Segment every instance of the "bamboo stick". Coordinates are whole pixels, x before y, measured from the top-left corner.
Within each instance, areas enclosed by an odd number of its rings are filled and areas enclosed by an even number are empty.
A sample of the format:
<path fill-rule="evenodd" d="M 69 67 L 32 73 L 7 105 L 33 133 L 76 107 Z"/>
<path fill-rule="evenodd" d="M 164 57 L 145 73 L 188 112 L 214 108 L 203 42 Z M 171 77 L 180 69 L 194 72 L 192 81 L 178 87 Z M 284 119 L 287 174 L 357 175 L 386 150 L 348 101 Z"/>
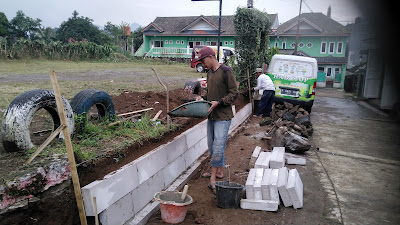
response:
<path fill-rule="evenodd" d="M 170 112 L 169 107 L 169 93 L 168 86 L 165 85 L 160 79 L 155 69 L 153 68 L 151 68 L 154 72 L 160 84 L 164 87 L 166 91 L 166 96 L 167 94 L 166 98 L 167 108 L 167 112 Z M 167 125 L 169 129 L 170 127 L 170 120 L 171 120 L 169 115 L 167 113 Z"/>
<path fill-rule="evenodd" d="M 66 116 L 64 111 L 64 107 L 56 75 L 54 70 L 52 70 L 48 73 L 50 73 L 51 82 L 54 92 L 56 100 L 57 107 L 61 123 L 65 125 L 63 132 L 64 137 L 65 141 L 71 173 L 76 200 L 80 218 L 81 225 L 87 225 L 87 222 L 84 207 L 80 185 L 74 156 L 70 134 L 68 129 Z"/>
<path fill-rule="evenodd" d="M 121 117 L 119 116 L 124 116 L 133 114 L 147 111 L 155 109 L 153 108 L 147 108 L 145 109 L 139 110 L 125 113 L 116 115 L 118 116 Z"/>

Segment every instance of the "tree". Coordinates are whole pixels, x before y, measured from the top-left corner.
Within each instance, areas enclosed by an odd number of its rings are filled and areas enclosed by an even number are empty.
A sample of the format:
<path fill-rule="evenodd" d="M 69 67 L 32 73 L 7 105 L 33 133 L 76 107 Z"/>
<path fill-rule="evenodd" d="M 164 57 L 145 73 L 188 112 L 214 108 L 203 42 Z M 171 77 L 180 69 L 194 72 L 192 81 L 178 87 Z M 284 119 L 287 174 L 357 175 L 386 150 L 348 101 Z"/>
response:
<path fill-rule="evenodd" d="M 119 41 L 119 36 L 120 38 L 123 34 L 123 30 L 120 26 L 112 24 L 111 22 L 107 22 L 107 23 L 104 27 L 104 31 L 114 40 L 114 44 L 117 45 L 118 45 Z"/>
<path fill-rule="evenodd" d="M 327 10 L 327 17 L 331 18 L 331 7 L 330 4 Z"/>
<path fill-rule="evenodd" d="M 140 46 L 142 45 L 143 41 L 143 29 L 142 27 L 138 27 L 134 32 L 132 32 L 131 36 L 133 39 L 134 50 L 137 51 Z"/>
<path fill-rule="evenodd" d="M 14 39 L 25 38 L 36 39 L 41 37 L 41 20 L 39 19 L 33 19 L 27 16 L 26 16 L 21 10 L 17 11 L 16 15 L 10 22 L 10 29 L 11 27 L 10 36 Z"/>
<path fill-rule="evenodd" d="M 72 17 L 62 23 L 56 34 L 57 39 L 65 43 L 72 39 L 79 41 L 85 39 L 88 41 L 96 43 L 101 45 L 109 42 L 110 38 L 106 34 L 101 32 L 99 28 L 92 24 L 93 20 L 87 17 L 78 17 L 79 13 L 75 10 Z"/>
<path fill-rule="evenodd" d="M 9 22 L 6 16 L 3 12 L 0 12 L 0 37 L 6 37 L 8 34 L 9 33 L 8 30 L 10 26 Z"/>
<path fill-rule="evenodd" d="M 271 23 L 266 13 L 265 13 L 253 8 L 238 8 L 234 17 L 234 23 L 236 35 L 235 38 L 235 50 L 238 54 L 238 64 L 236 72 L 239 80 L 247 79 L 247 68 L 251 73 L 255 70 L 256 66 L 260 66 L 264 63 L 268 63 L 268 47 L 269 41 L 268 34 Z M 253 78 L 251 83 L 255 83 L 255 78 Z M 243 79 L 239 77 L 243 75 Z"/>

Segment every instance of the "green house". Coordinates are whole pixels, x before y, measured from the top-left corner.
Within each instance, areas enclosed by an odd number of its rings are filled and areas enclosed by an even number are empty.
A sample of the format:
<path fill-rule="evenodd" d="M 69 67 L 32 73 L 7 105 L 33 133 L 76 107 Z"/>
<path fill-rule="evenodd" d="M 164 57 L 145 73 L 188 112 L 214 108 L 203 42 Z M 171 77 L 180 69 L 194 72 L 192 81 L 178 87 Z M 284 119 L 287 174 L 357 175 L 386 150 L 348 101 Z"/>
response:
<path fill-rule="evenodd" d="M 280 25 L 277 31 L 270 36 L 270 47 L 279 47 L 279 54 L 286 54 L 290 55 L 294 54 L 296 43 L 296 37 L 298 32 L 297 55 L 312 57 L 317 59 L 318 67 L 318 73 L 317 86 L 324 87 L 332 87 L 343 88 L 347 62 L 346 51 L 347 40 L 351 32 L 345 27 L 329 17 L 321 13 L 303 13 Z"/>
<path fill-rule="evenodd" d="M 158 17 L 143 29 L 143 43 L 136 53 L 135 56 L 159 57 L 191 58 L 192 50 L 193 46 L 202 45 L 217 46 L 218 38 L 218 30 L 219 16 L 204 16 L 171 17 Z M 233 20 L 235 16 L 221 16 L 221 35 L 220 46 L 235 47 L 235 32 Z M 278 24 L 277 14 L 271 14 L 270 17 L 273 22 L 273 26 L 277 28 Z"/>

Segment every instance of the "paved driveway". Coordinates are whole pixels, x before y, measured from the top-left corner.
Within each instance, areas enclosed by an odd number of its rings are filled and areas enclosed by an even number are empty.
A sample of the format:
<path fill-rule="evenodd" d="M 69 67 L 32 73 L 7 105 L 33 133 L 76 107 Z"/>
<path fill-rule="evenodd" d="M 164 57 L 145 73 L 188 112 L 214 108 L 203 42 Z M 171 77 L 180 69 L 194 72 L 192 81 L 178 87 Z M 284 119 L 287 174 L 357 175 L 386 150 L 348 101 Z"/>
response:
<path fill-rule="evenodd" d="M 313 141 L 316 150 L 311 158 L 316 164 L 316 174 L 324 185 L 329 200 L 325 210 L 326 216 L 337 222 L 347 224 L 400 224 L 400 123 L 366 108 L 355 101 L 341 90 L 327 88 L 318 90 L 311 116 L 314 128 Z"/>

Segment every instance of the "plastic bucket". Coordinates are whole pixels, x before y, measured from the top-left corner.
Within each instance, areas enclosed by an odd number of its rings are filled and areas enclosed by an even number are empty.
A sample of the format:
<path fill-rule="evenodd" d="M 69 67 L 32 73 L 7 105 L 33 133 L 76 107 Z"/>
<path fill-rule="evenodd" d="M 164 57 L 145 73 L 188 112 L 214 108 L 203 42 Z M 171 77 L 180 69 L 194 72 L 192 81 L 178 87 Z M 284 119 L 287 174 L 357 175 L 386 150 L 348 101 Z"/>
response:
<path fill-rule="evenodd" d="M 184 221 L 188 209 L 188 205 L 190 205 L 193 201 L 192 197 L 190 195 L 186 195 L 185 200 L 181 201 L 182 192 L 172 191 L 161 191 L 163 192 L 158 192 L 154 195 L 154 199 L 160 202 L 160 206 L 161 216 L 162 220 L 167 223 L 174 224 L 179 223 Z"/>
<path fill-rule="evenodd" d="M 238 208 L 240 203 L 241 196 L 244 186 L 240 184 L 227 181 L 216 181 L 215 183 L 216 189 L 216 193 L 217 205 L 222 208 Z"/>

